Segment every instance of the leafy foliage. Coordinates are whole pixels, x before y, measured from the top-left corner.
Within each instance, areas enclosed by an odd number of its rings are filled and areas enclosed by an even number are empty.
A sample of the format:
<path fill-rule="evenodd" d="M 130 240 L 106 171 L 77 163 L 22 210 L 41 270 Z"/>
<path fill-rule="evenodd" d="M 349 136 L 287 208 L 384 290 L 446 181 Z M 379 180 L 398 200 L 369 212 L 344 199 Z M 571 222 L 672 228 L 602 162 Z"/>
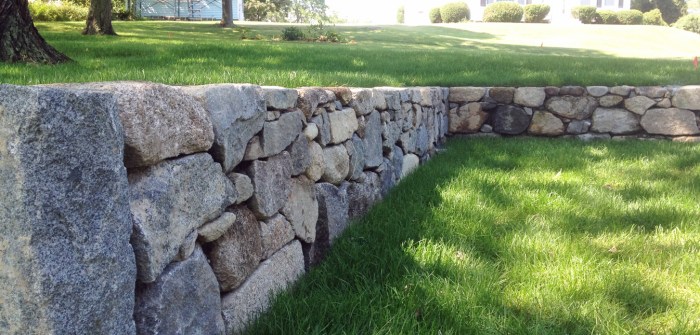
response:
<path fill-rule="evenodd" d="M 643 22 L 643 12 L 636 10 L 621 10 L 616 13 L 618 19 L 620 24 L 627 25 L 641 25 Z"/>
<path fill-rule="evenodd" d="M 256 21 L 269 21 L 276 22 L 285 21 L 291 2 L 290 0 L 246 0 L 243 4 L 246 18 L 247 20 Z"/>
<path fill-rule="evenodd" d="M 549 14 L 550 10 L 550 6 L 545 4 L 530 4 L 523 7 L 524 12 L 524 19 L 526 23 L 536 23 L 543 22 L 544 18 Z"/>
<path fill-rule="evenodd" d="M 302 40 L 306 37 L 305 36 L 303 32 L 300 28 L 292 26 L 291 27 L 287 27 L 283 30 L 282 35 L 282 39 L 286 41 L 295 41 Z"/>
<path fill-rule="evenodd" d="M 605 24 L 620 24 L 620 22 L 617 15 L 615 11 L 609 10 L 598 10 L 597 13 L 596 23 Z"/>
<path fill-rule="evenodd" d="M 487 6 L 484 11 L 483 18 L 484 22 L 521 22 L 524 13 L 523 7 L 518 4 L 514 2 L 497 2 Z"/>
<path fill-rule="evenodd" d="M 661 12 L 659 9 L 655 9 L 650 11 L 643 14 L 643 24 L 645 25 L 649 25 L 668 26 L 668 24 L 663 20 Z"/>
<path fill-rule="evenodd" d="M 442 23 L 441 13 L 440 12 L 440 8 L 432 8 L 429 12 L 429 18 L 431 23 Z"/>
<path fill-rule="evenodd" d="M 632 0 L 631 3 L 631 9 L 635 9 L 640 11 L 644 13 L 645 13 L 657 8 L 656 7 L 653 1 L 653 0 Z"/>
<path fill-rule="evenodd" d="M 680 18 L 673 26 L 677 28 L 696 33 L 700 34 L 700 14 L 690 14 L 692 15 L 687 15 Z"/>
<path fill-rule="evenodd" d="M 397 11 L 397 23 L 402 24 L 406 23 L 405 22 L 405 8 L 404 6 L 400 6 Z"/>
<path fill-rule="evenodd" d="M 455 2 L 446 4 L 440 8 L 440 14 L 442 22 L 447 23 L 455 23 L 465 21 L 470 18 L 470 14 L 469 9 L 466 3 L 462 2 Z"/>
<path fill-rule="evenodd" d="M 597 11 L 596 7 L 592 6 L 580 6 L 573 8 L 572 13 L 573 17 L 577 19 L 584 24 L 588 24 L 595 23 L 597 16 Z"/>
<path fill-rule="evenodd" d="M 670 24 L 675 22 L 681 17 L 688 14 L 687 7 L 687 3 L 683 0 L 654 0 L 655 7 L 661 11 L 662 15 L 664 21 Z"/>
<path fill-rule="evenodd" d="M 337 43 L 342 42 L 342 38 L 340 34 L 333 29 L 328 29 L 326 25 L 322 21 L 317 24 L 313 24 L 309 26 L 308 31 L 307 38 L 312 41 L 323 42 L 328 42 Z"/>
<path fill-rule="evenodd" d="M 30 12 L 34 21 L 82 21 L 86 20 L 89 8 L 69 3 L 59 4 L 39 2 L 32 2 L 28 4 Z"/>

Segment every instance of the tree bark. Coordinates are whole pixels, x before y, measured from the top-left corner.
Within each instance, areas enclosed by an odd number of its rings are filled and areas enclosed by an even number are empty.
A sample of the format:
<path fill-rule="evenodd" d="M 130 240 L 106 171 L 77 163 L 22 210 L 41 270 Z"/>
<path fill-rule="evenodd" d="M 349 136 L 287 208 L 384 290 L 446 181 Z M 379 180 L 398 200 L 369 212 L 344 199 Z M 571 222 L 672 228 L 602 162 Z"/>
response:
<path fill-rule="evenodd" d="M 87 35 L 117 35 L 112 26 L 112 4 L 111 0 L 91 0 L 85 29 L 83 30 L 82 34 Z"/>
<path fill-rule="evenodd" d="M 29 10 L 27 0 L 0 0 L 0 61 L 5 62 L 16 62 L 53 64 L 70 61 L 70 59 L 49 45 L 38 32 L 33 23 Z"/>
<path fill-rule="evenodd" d="M 222 3 L 222 27 L 232 27 L 234 26 L 233 21 L 233 11 L 232 0 L 223 0 Z"/>

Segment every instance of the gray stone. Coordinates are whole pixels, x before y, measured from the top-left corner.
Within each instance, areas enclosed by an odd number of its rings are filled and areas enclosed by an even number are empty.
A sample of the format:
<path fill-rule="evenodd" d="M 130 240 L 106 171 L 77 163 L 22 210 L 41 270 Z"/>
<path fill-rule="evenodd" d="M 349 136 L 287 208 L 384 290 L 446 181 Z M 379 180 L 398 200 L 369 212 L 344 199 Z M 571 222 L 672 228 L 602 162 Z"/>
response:
<path fill-rule="evenodd" d="M 430 147 L 430 140 L 428 131 L 425 126 L 420 126 L 416 132 L 416 148 L 415 152 L 418 156 L 422 157 L 427 154 Z"/>
<path fill-rule="evenodd" d="M 683 109 L 700 110 L 700 86 L 685 86 L 678 89 L 672 99 L 672 103 L 674 107 L 682 108 Z"/>
<path fill-rule="evenodd" d="M 322 146 L 328 145 L 331 141 L 331 131 L 330 120 L 328 114 L 325 112 L 317 116 L 312 119 L 312 123 L 316 125 L 319 131 L 319 135 L 317 138 L 318 143 Z"/>
<path fill-rule="evenodd" d="M 479 101 L 485 96 L 486 92 L 486 88 L 480 87 L 450 87 L 449 90 L 448 101 L 450 102 L 462 104 L 467 103 Z"/>
<path fill-rule="evenodd" d="M 267 161 L 253 161 L 246 171 L 251 180 L 254 188 L 254 194 L 248 202 L 250 206 L 259 218 L 267 218 L 276 214 L 279 209 L 283 207 L 289 194 L 290 190 L 289 186 L 291 174 L 291 164 L 288 152 L 284 152 L 280 155 Z"/>
<path fill-rule="evenodd" d="M 381 190 L 381 196 L 383 197 L 387 195 L 392 188 L 396 185 L 397 181 L 396 174 L 403 174 L 403 166 L 401 171 L 394 167 L 391 160 L 386 157 L 384 163 L 379 172 L 380 176 Z"/>
<path fill-rule="evenodd" d="M 700 143 L 700 136 L 681 136 L 679 137 L 672 138 L 674 142 L 695 143 Z"/>
<path fill-rule="evenodd" d="M 260 140 L 260 136 L 254 136 L 249 142 L 245 150 L 244 158 L 242 158 L 246 161 L 255 160 L 261 158 L 265 155 L 263 151 L 262 145 Z"/>
<path fill-rule="evenodd" d="M 236 205 L 244 202 L 251 198 L 254 192 L 254 188 L 252 182 L 248 176 L 244 174 L 236 173 L 232 172 L 226 175 L 234 185 L 236 192 L 237 196 Z"/>
<path fill-rule="evenodd" d="M 394 172 L 394 176 L 396 180 L 399 180 L 402 176 L 403 164 L 404 156 L 403 152 L 400 147 L 396 146 L 395 145 L 391 156 L 391 158 L 392 166 L 395 167 Z"/>
<path fill-rule="evenodd" d="M 337 111 L 327 114 L 330 121 L 331 144 L 339 144 L 351 138 L 354 133 L 358 130 L 358 121 L 355 112 L 352 108 L 346 108 L 341 111 Z"/>
<path fill-rule="evenodd" d="M 227 334 L 238 334 L 243 332 L 248 325 L 269 308 L 271 302 L 274 297 L 289 286 L 304 274 L 304 256 L 299 241 L 294 241 L 275 254 L 269 259 L 261 263 L 259 267 L 243 285 L 236 291 L 222 297 L 222 310 Z"/>
<path fill-rule="evenodd" d="M 259 87 L 250 85 L 219 84 L 221 85 L 213 85 L 186 87 L 181 88 L 187 93 L 199 100 L 210 115 L 213 126 L 213 131 L 215 136 L 213 145 L 210 152 L 216 161 L 221 163 L 225 172 L 229 172 L 242 161 L 248 143 L 253 136 L 261 130 L 266 117 L 265 102 Z"/>
<path fill-rule="evenodd" d="M 489 89 L 489 97 L 497 103 L 504 104 L 509 104 L 513 102 L 515 92 L 515 88 L 509 87 L 493 87 Z"/>
<path fill-rule="evenodd" d="M 350 220 L 358 218 L 366 214 L 374 203 L 380 199 L 380 180 L 378 174 L 371 172 L 366 172 L 362 182 L 352 183 L 351 182 L 347 189 L 348 205 L 348 216 Z"/>
<path fill-rule="evenodd" d="M 326 182 L 338 185 L 343 181 L 348 174 L 349 170 L 349 156 L 344 145 L 336 145 L 334 146 L 329 146 L 323 149 L 324 173 L 323 171 L 322 180 Z"/>
<path fill-rule="evenodd" d="M 323 105 L 334 100 L 335 96 L 332 92 L 327 92 L 326 90 L 318 88 L 298 88 L 298 96 L 297 105 L 301 110 L 306 119 L 306 120 L 310 120 L 312 116 L 319 106 Z"/>
<path fill-rule="evenodd" d="M 318 214 L 317 229 L 326 229 L 330 245 L 348 226 L 349 222 L 349 207 L 347 191 L 350 183 L 344 182 L 339 188 L 329 183 L 318 183 L 314 185 L 316 191 L 316 195 L 318 203 Z"/>
<path fill-rule="evenodd" d="M 311 180 L 315 182 L 321 179 L 325 170 L 325 163 L 324 159 L 323 150 L 319 144 L 315 142 L 309 142 L 309 149 L 311 160 L 309 166 L 305 172 L 305 175 Z"/>
<path fill-rule="evenodd" d="M 236 221 L 236 214 L 228 212 L 224 212 L 220 217 L 202 226 L 198 230 L 198 240 L 202 243 L 207 243 L 212 242 L 218 239 L 227 231 L 231 228 Z"/>
<path fill-rule="evenodd" d="M 529 107 L 538 107 L 542 106 L 546 98 L 546 94 L 543 87 L 521 87 L 516 89 L 514 96 L 514 102 L 522 106 Z"/>
<path fill-rule="evenodd" d="M 387 103 L 386 98 L 382 91 L 381 90 L 373 89 L 372 92 L 372 104 L 374 109 L 379 111 L 383 111 L 387 110 Z"/>
<path fill-rule="evenodd" d="M 382 136 L 384 140 L 383 143 L 383 149 L 388 150 L 392 148 L 398 141 L 402 133 L 401 125 L 395 121 L 391 121 L 383 124 L 383 129 Z"/>
<path fill-rule="evenodd" d="M 304 173 L 307 169 L 311 163 L 311 156 L 309 146 L 309 142 L 304 135 L 299 135 L 297 139 L 288 149 L 291 157 L 291 176 L 297 176 Z"/>
<path fill-rule="evenodd" d="M 386 109 L 391 110 L 397 110 L 401 109 L 402 95 L 405 94 L 405 89 L 401 88 L 385 87 L 384 87 L 374 89 L 383 94 L 385 98 L 386 104 Z"/>
<path fill-rule="evenodd" d="M 561 90 L 559 87 L 551 86 L 547 86 L 543 89 L 545 89 L 545 94 L 546 92 L 547 96 L 554 96 L 559 95 Z"/>
<path fill-rule="evenodd" d="M 668 109 L 649 109 L 641 119 L 641 124 L 645 131 L 651 134 L 668 135 L 672 136 L 687 135 L 696 135 L 700 132 L 695 114 L 691 111 L 683 109 L 673 108 Z"/>
<path fill-rule="evenodd" d="M 382 138 L 382 127 L 379 112 L 372 112 L 367 116 L 366 121 L 365 132 L 363 140 L 365 156 L 365 168 L 372 168 L 381 165 L 383 160 L 382 153 L 383 153 L 382 146 L 383 143 Z"/>
<path fill-rule="evenodd" d="M 334 93 L 336 100 L 340 102 L 343 106 L 348 106 L 352 100 L 352 92 L 349 88 L 345 87 L 331 87 L 327 88 L 324 88 Z"/>
<path fill-rule="evenodd" d="M 253 212 L 243 205 L 229 209 L 236 218 L 234 224 L 218 239 L 209 244 L 206 249 L 211 266 L 218 282 L 220 291 L 227 292 L 239 287 L 257 267 L 262 257 L 262 247 L 260 226 Z"/>
<path fill-rule="evenodd" d="M 416 144 L 417 138 L 415 129 L 410 131 L 402 133 L 399 139 L 399 146 L 403 149 L 404 153 L 414 153 L 416 150 Z"/>
<path fill-rule="evenodd" d="M 594 97 L 601 97 L 609 93 L 609 88 L 605 86 L 589 86 L 586 88 L 589 94 Z"/>
<path fill-rule="evenodd" d="M 307 243 L 313 242 L 316 234 L 316 223 L 318 219 L 318 204 L 314 186 L 314 182 L 304 177 L 300 177 L 292 181 L 291 185 L 292 189 L 286 204 L 281 212 L 290 223 L 296 236 L 301 240 Z"/>
<path fill-rule="evenodd" d="M 500 106 L 492 116 L 492 122 L 491 122 L 495 132 L 502 134 L 517 135 L 523 133 L 528 127 L 530 123 L 530 116 L 521 108 L 513 106 Z"/>
<path fill-rule="evenodd" d="M 168 158 L 176 157 L 180 155 L 208 151 L 214 140 L 214 133 L 212 129 L 212 121 L 207 113 L 200 104 L 177 88 L 160 84 L 144 82 L 105 82 L 101 83 L 71 84 L 61 84 L 56 86 L 65 88 L 110 93 L 117 98 L 117 108 L 124 132 L 124 164 L 128 167 L 139 167 L 152 165 Z"/>
<path fill-rule="evenodd" d="M 570 134 L 580 134 L 587 133 L 589 130 L 591 125 L 591 121 L 587 120 L 573 120 L 568 124 L 567 129 L 567 133 Z"/>
<path fill-rule="evenodd" d="M 623 134 L 633 133 L 641 130 L 638 117 L 634 114 L 623 109 L 613 109 L 599 108 L 593 113 L 591 131 L 600 133 Z"/>
<path fill-rule="evenodd" d="M 584 134 L 576 135 L 575 138 L 584 142 L 598 140 L 609 140 L 611 139 L 611 135 L 607 134 L 600 134 L 586 133 L 588 134 Z"/>
<path fill-rule="evenodd" d="M 126 172 L 123 164 L 124 134 L 119 118 L 116 98 L 110 94 L 35 87 L 0 85 L 0 211 L 0 332 L 8 334 L 135 334 L 133 318 L 135 267 L 132 248 L 129 243 L 132 225 L 128 204 L 129 194 Z"/>
<path fill-rule="evenodd" d="M 584 97 L 562 96 L 560 97 L 554 97 L 548 100 L 546 104 L 547 109 L 552 112 L 565 118 L 581 120 L 589 118 L 598 106 L 596 99 L 591 97 Z"/>
<path fill-rule="evenodd" d="M 540 111 L 534 113 L 532 121 L 528 130 L 529 133 L 534 135 L 553 136 L 558 136 L 563 134 L 565 130 L 563 122 L 557 117 L 551 113 Z"/>
<path fill-rule="evenodd" d="M 289 242 L 293 240 L 295 235 L 291 225 L 284 216 L 278 214 L 261 222 L 260 223 L 260 229 L 262 252 L 262 259 L 267 259 L 283 247 Z"/>
<path fill-rule="evenodd" d="M 366 115 L 374 111 L 373 89 L 351 88 L 353 98 L 350 105 L 354 109 L 358 116 L 362 115 Z"/>
<path fill-rule="evenodd" d="M 345 146 L 349 156 L 349 166 L 348 179 L 355 180 L 359 180 L 364 176 L 363 171 L 365 164 L 365 153 L 364 144 L 362 140 L 357 135 L 353 135 L 353 137 L 351 141 L 346 142 Z"/>
<path fill-rule="evenodd" d="M 402 178 L 406 177 L 418 167 L 420 163 L 420 160 L 418 156 L 412 154 L 408 154 L 403 157 L 402 172 L 401 174 Z"/>
<path fill-rule="evenodd" d="M 626 99 L 624 103 L 625 108 L 630 111 L 634 112 L 635 114 L 642 115 L 650 108 L 656 104 L 656 101 L 644 96 L 638 96 Z"/>
<path fill-rule="evenodd" d="M 200 248 L 197 248 L 191 257 L 183 261 L 170 264 L 154 283 L 137 285 L 137 290 L 134 317 L 138 334 L 194 334 L 203 335 L 224 333 L 224 324 L 221 312 L 221 305 L 217 281 L 213 272 Z"/>
<path fill-rule="evenodd" d="M 205 223 L 219 217 L 228 206 L 234 203 L 236 199 L 235 190 L 231 182 L 223 173 L 219 164 L 215 163 L 209 154 L 201 153 L 173 160 L 165 161 L 151 167 L 130 171 L 128 177 L 131 197 L 130 206 L 133 217 L 134 225 L 131 241 L 136 257 L 139 281 L 146 283 L 153 282 L 164 268 L 177 256 L 179 247 L 189 234 Z"/>
<path fill-rule="evenodd" d="M 268 157 L 276 155 L 280 153 L 292 143 L 301 133 L 303 126 L 303 117 L 301 113 L 297 111 L 296 112 L 284 113 L 279 120 L 270 122 L 265 122 L 260 139 L 263 155 L 262 157 Z"/>
<path fill-rule="evenodd" d="M 273 110 L 271 111 L 267 111 L 266 114 L 266 121 L 274 121 L 279 119 L 281 115 L 281 112 L 277 110 Z"/>
<path fill-rule="evenodd" d="M 626 86 L 622 85 L 624 86 L 616 86 L 611 88 L 610 91 L 611 94 L 620 95 L 618 96 L 626 97 L 630 95 L 630 94 L 634 89 L 634 87 L 630 86 Z"/>
<path fill-rule="evenodd" d="M 656 105 L 659 108 L 668 108 L 672 107 L 672 104 L 670 99 L 668 98 L 663 98 L 663 99 L 659 101 Z"/>
<path fill-rule="evenodd" d="M 273 87 L 270 86 L 266 87 L 262 87 L 263 95 L 268 109 L 285 110 L 295 108 L 297 101 L 299 95 L 297 91 L 293 89 L 289 89 L 281 87 Z"/>
<path fill-rule="evenodd" d="M 599 101 L 601 107 L 607 107 L 605 108 L 615 107 L 622 103 L 624 99 L 622 96 L 616 95 L 607 95 L 600 98 Z"/>
<path fill-rule="evenodd" d="M 573 96 L 582 96 L 586 93 L 586 89 L 584 87 L 578 86 L 562 86 L 559 92 L 559 95 L 566 96 L 566 95 Z"/>
<path fill-rule="evenodd" d="M 319 134 L 319 130 L 317 125 L 313 123 L 309 123 L 304 130 L 304 136 L 310 141 L 312 141 L 316 139 L 316 138 Z"/>
<path fill-rule="evenodd" d="M 636 94 L 639 95 L 645 96 L 652 99 L 661 98 L 665 97 L 668 92 L 669 94 L 669 92 L 666 88 L 655 86 L 651 86 L 647 87 L 637 87 L 635 90 Z"/>
<path fill-rule="evenodd" d="M 174 261 L 182 261 L 190 257 L 193 253 L 196 247 L 196 243 L 198 235 L 198 229 L 188 234 L 179 248 L 178 253 Z"/>
<path fill-rule="evenodd" d="M 492 133 L 493 131 L 493 127 L 491 125 L 485 124 L 480 128 L 480 130 L 481 132 L 486 133 Z"/>
<path fill-rule="evenodd" d="M 450 110 L 449 115 L 449 133 L 471 133 L 478 132 L 488 118 L 488 113 L 483 111 L 481 103 L 470 103 L 460 107 Z"/>

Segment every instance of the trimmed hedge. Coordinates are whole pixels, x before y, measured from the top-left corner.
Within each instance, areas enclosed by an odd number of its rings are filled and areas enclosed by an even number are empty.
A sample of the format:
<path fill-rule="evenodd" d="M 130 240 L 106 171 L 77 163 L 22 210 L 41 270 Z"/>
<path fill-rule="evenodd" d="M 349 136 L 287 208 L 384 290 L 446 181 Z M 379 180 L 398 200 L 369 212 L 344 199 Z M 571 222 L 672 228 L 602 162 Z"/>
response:
<path fill-rule="evenodd" d="M 549 14 L 550 10 L 550 6 L 545 4 L 530 4 L 523 7 L 524 15 L 524 21 L 527 23 L 536 23 L 543 22 L 544 18 Z"/>
<path fill-rule="evenodd" d="M 50 3 L 36 2 L 31 2 L 29 6 L 30 13 L 34 21 L 42 21 L 46 22 L 51 21 L 85 21 L 88 14 L 88 8 L 66 3 L 59 5 Z"/>
<path fill-rule="evenodd" d="M 577 19 L 581 22 L 585 24 L 591 24 L 595 22 L 597 17 L 597 11 L 596 7 L 592 6 L 579 6 L 572 9 L 572 16 Z"/>
<path fill-rule="evenodd" d="M 645 25 L 649 25 L 668 26 L 668 24 L 663 20 L 661 12 L 659 9 L 655 9 L 648 12 L 644 13 L 643 14 L 643 24 Z"/>
<path fill-rule="evenodd" d="M 455 2 L 446 4 L 440 8 L 440 15 L 442 22 L 447 23 L 455 23 L 465 21 L 470 18 L 470 14 L 469 9 L 467 4 L 463 2 Z"/>
<path fill-rule="evenodd" d="M 484 11 L 483 18 L 483 22 L 521 22 L 524 12 L 523 8 L 518 4 L 514 2 L 497 2 L 487 6 Z"/>
<path fill-rule="evenodd" d="M 429 18 L 431 23 L 442 23 L 441 13 L 440 12 L 440 8 L 432 8 L 429 13 Z"/>
<path fill-rule="evenodd" d="M 596 23 L 603 24 L 620 24 L 618 17 L 614 11 L 610 10 L 599 10 L 601 11 L 597 11 Z"/>
<path fill-rule="evenodd" d="M 643 12 L 636 10 L 622 10 L 617 12 L 616 11 L 617 18 L 620 24 L 627 25 L 641 25 L 643 22 Z"/>
<path fill-rule="evenodd" d="M 692 15 L 687 15 L 680 18 L 677 22 L 673 24 L 673 27 L 700 34 L 700 14 L 690 14 Z"/>

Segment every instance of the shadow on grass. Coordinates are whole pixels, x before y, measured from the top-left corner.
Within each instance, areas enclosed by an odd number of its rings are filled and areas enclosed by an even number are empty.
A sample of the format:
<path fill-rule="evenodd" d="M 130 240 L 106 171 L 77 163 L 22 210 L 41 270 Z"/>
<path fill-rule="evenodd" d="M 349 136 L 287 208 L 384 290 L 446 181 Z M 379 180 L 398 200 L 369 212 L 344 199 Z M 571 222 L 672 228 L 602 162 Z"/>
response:
<path fill-rule="evenodd" d="M 611 159 L 621 161 L 620 168 L 642 156 L 664 156 L 660 162 L 670 170 L 696 168 L 700 160 L 691 146 L 680 148 L 672 144 L 571 143 L 561 147 L 544 139 L 494 143 L 476 140 L 470 144 L 452 140 L 448 150 L 407 178 L 339 239 L 324 263 L 314 269 L 289 292 L 279 298 L 269 314 L 262 317 L 251 330 L 252 334 L 280 333 L 291 334 L 424 334 L 581 334 L 647 331 L 636 323 L 681 304 L 648 278 L 650 269 L 643 262 L 636 264 L 629 257 L 603 250 L 589 242 L 597 237 L 634 231 L 649 234 L 657 227 L 672 229 L 693 213 L 677 213 L 662 208 L 657 212 L 637 212 L 629 215 L 617 214 L 607 210 L 611 206 L 575 189 L 590 183 L 594 187 L 605 187 L 606 180 L 579 183 L 523 182 L 525 189 L 556 195 L 560 204 L 585 204 L 586 209 L 602 208 L 601 212 L 591 216 L 562 215 L 544 231 L 557 239 L 551 243 L 568 244 L 563 249 L 576 251 L 560 256 L 558 250 L 542 250 L 539 245 L 518 244 L 513 236 L 526 236 L 536 223 L 552 216 L 548 206 L 533 208 L 510 187 L 510 177 L 527 179 L 527 174 L 564 172 L 578 176 L 586 175 L 594 165 L 602 164 Z M 480 209 L 477 204 L 461 216 L 458 211 L 448 221 L 441 212 L 462 201 L 444 196 L 451 188 L 470 193 L 490 209 Z M 508 173 L 497 182 L 463 181 L 472 171 L 485 169 Z M 521 282 L 516 279 L 543 276 L 537 268 L 545 264 L 554 266 L 553 272 L 575 271 L 581 274 L 549 277 L 545 271 L 542 281 Z M 582 268 L 555 268 L 575 261 L 579 256 L 595 264 L 618 263 L 625 266 Z M 655 197 L 654 190 L 642 190 L 640 194 L 633 190 L 620 202 L 631 203 L 638 197 Z M 521 257 L 535 263 L 525 268 L 533 273 L 520 273 Z M 677 190 L 698 195 L 698 184 Z M 565 150 L 571 151 L 566 159 L 547 159 L 548 154 L 560 158 Z M 521 297 L 521 289 L 538 298 Z M 674 331 L 669 325 L 661 324 L 661 330 Z"/>

